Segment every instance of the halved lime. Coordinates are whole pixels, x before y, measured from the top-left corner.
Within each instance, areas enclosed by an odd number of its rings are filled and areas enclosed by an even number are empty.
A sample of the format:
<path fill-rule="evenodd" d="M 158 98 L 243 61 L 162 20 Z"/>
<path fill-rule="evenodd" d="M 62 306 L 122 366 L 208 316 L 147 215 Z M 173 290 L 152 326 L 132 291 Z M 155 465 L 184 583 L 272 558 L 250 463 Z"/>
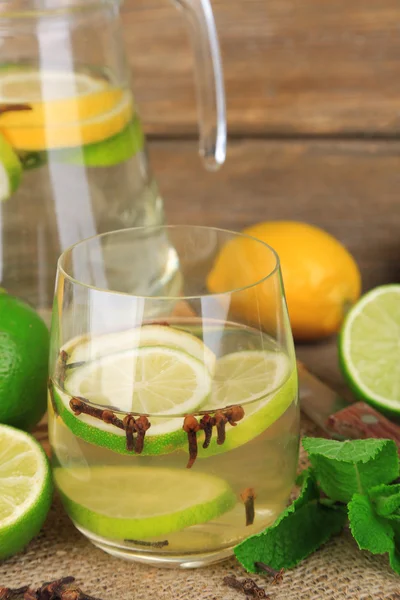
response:
<path fill-rule="evenodd" d="M 242 445 L 253 439 L 262 433 L 281 416 L 292 403 L 297 401 L 297 374 L 295 370 L 291 371 L 288 357 L 283 352 L 259 351 L 242 351 L 226 355 L 217 361 L 214 376 L 212 392 L 202 409 L 211 411 L 231 405 L 238 404 L 244 408 L 245 418 L 239 422 L 236 427 L 226 426 L 226 439 L 223 445 L 218 445 L 215 435 L 208 448 L 204 450 L 200 444 L 198 454 L 200 458 L 225 452 Z M 201 441 L 202 433 L 198 435 Z"/>
<path fill-rule="evenodd" d="M 50 468 L 45 453 L 36 440 L 28 434 L 5 425 L 0 425 L 0 559 L 4 559 L 22 550 L 40 530 L 46 517 L 51 504 L 52 496 L 52 488 Z"/>
<path fill-rule="evenodd" d="M 61 417 L 74 434 L 89 442 L 123 453 L 127 453 L 124 431 L 86 414 L 75 416 L 69 405 L 71 396 L 83 397 L 96 405 L 116 411 L 150 415 L 151 428 L 147 431 L 143 454 L 148 455 L 167 453 L 185 444 L 186 436 L 182 429 L 183 419 L 177 415 L 194 412 L 204 403 L 211 390 L 211 376 L 206 366 L 194 357 L 177 349 L 160 346 L 145 346 L 106 356 L 91 361 L 72 370 L 65 382 L 65 392 L 54 388 L 54 399 Z"/>
<path fill-rule="evenodd" d="M 126 350 L 146 346 L 161 346 L 173 348 L 185 352 L 206 365 L 211 373 L 214 371 L 216 357 L 214 353 L 196 336 L 179 329 L 164 325 L 151 324 L 115 333 L 103 335 L 91 338 L 79 338 L 70 343 L 71 351 L 68 346 L 64 349 L 71 355 L 67 363 L 86 362 L 115 353 L 120 353 Z"/>
<path fill-rule="evenodd" d="M 346 318 L 339 337 L 339 355 L 342 372 L 352 390 L 360 399 L 375 405 L 385 412 L 395 415 L 400 415 L 400 295 L 400 285 L 384 285 L 376 288 L 364 295 L 356 305 L 351 309 Z"/>
<path fill-rule="evenodd" d="M 17 155 L 14 151 L 12 147 L 2 134 L 0 134 L 0 202 L 8 199 L 16 191 L 19 186 L 23 171 L 21 163 Z"/>
<path fill-rule="evenodd" d="M 145 539 L 151 537 L 164 536 L 190 526 L 206 522 L 233 508 L 236 502 L 236 497 L 226 481 L 209 474 L 167 468 L 98 466 L 90 469 L 55 469 L 55 479 L 67 511 L 76 524 L 97 535 L 117 539 Z"/>

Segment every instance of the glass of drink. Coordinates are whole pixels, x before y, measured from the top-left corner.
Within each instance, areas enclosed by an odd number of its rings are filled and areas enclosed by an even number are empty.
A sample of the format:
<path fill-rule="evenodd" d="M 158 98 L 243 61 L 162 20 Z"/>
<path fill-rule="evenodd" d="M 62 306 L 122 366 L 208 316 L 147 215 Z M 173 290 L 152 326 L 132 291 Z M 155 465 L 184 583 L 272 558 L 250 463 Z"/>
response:
<path fill-rule="evenodd" d="M 55 481 L 65 509 L 78 529 L 99 547 L 113 555 L 161 566 L 198 567 L 229 557 L 237 543 L 270 525 L 285 507 L 295 479 L 298 456 L 299 422 L 296 363 L 278 258 L 273 249 L 250 236 L 204 227 L 179 226 L 125 229 L 90 238 L 65 251 L 59 260 L 53 314 L 49 390 L 49 432 Z M 254 264 L 263 265 L 263 278 L 253 276 Z M 235 279 L 244 285 L 232 288 Z"/>

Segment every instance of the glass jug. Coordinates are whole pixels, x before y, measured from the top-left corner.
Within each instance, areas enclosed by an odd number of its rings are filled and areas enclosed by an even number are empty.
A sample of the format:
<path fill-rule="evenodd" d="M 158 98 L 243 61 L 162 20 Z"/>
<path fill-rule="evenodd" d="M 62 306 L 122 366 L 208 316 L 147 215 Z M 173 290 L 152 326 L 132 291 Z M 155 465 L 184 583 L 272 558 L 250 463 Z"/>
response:
<path fill-rule="evenodd" d="M 128 65 L 122 40 L 119 0 L 8 0 L 0 5 L 0 287 L 23 298 L 36 308 L 48 322 L 51 308 L 57 258 L 63 250 L 84 238 L 108 231 L 146 225 L 157 225 L 163 222 L 163 203 L 148 164 L 143 133 L 131 90 Z M 212 170 L 224 162 L 226 141 L 225 99 L 218 42 L 210 0 L 174 0 L 187 17 L 192 29 L 199 111 L 200 151 L 207 169 Z"/>

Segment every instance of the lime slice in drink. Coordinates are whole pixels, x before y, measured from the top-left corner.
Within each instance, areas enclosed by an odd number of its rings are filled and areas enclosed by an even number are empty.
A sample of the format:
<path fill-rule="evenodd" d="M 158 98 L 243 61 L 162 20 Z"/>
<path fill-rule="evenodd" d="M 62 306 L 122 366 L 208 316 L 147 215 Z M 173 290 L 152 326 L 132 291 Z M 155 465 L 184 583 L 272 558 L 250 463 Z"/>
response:
<path fill-rule="evenodd" d="M 23 169 L 20 161 L 17 155 L 14 151 L 12 147 L 4 137 L 0 133 L 0 202 L 8 199 L 17 189 L 20 183 Z"/>
<path fill-rule="evenodd" d="M 206 365 L 211 374 L 214 370 L 216 357 L 214 353 L 197 337 L 179 329 L 164 325 L 151 324 L 116 333 L 108 334 L 91 338 L 81 338 L 74 341 L 65 349 L 70 356 L 67 363 L 86 362 L 115 353 L 120 353 L 126 350 L 146 346 L 160 346 L 174 348 L 190 355 Z"/>
<path fill-rule="evenodd" d="M 399 341 L 400 319 L 400 285 L 387 285 L 378 287 L 364 295 L 358 303 L 349 311 L 339 337 L 339 351 L 340 363 L 343 374 L 351 388 L 359 398 L 377 406 L 380 410 L 393 415 L 400 415 L 400 350 Z"/>
<path fill-rule="evenodd" d="M 99 466 L 87 470 L 55 468 L 55 480 L 68 513 L 77 525 L 86 529 L 97 535 L 117 539 L 133 539 L 138 540 L 163 536 L 190 526 L 206 522 L 233 508 L 236 502 L 236 496 L 225 481 L 212 475 L 175 469 L 142 467 L 123 467 Z M 88 481 L 85 485 L 85 472 Z"/>
<path fill-rule="evenodd" d="M 128 160 L 144 147 L 144 137 L 139 119 L 136 116 L 127 127 L 115 135 L 103 141 L 79 147 L 56 150 L 51 152 L 51 160 L 78 165 L 84 165 L 90 167 L 105 167 L 117 165 Z"/>
<path fill-rule="evenodd" d="M 204 450 L 199 443 L 199 457 L 204 457 L 225 452 L 234 448 L 241 446 L 262 433 L 283 414 L 290 405 L 297 400 L 297 375 L 295 371 L 290 372 L 289 358 L 284 353 L 265 351 L 242 351 L 226 355 L 217 361 L 215 371 L 211 395 L 201 409 L 214 411 L 218 408 L 239 404 L 243 407 L 245 415 L 243 419 L 237 423 L 236 427 L 226 426 L 226 439 L 223 445 L 217 445 L 217 441 L 214 435 L 208 448 Z M 201 433 L 198 440 L 202 440 Z"/>
<path fill-rule="evenodd" d="M 52 501 L 52 484 L 49 464 L 42 448 L 30 435 L 5 425 L 0 425 L 0 559 L 4 559 L 22 550 L 40 530 L 46 517 Z"/>
<path fill-rule="evenodd" d="M 74 434 L 89 442 L 126 454 L 125 431 L 86 414 L 74 415 L 69 403 L 72 396 L 84 397 L 92 403 L 103 408 L 110 408 L 116 412 L 121 411 L 150 415 L 151 427 L 146 434 L 143 454 L 151 455 L 171 452 L 185 443 L 186 435 L 182 429 L 183 418 L 178 415 L 194 412 L 204 403 L 211 390 L 211 376 L 206 366 L 194 357 L 177 349 L 160 346 L 145 346 L 98 358 L 72 370 L 65 382 L 66 393 L 54 389 L 54 399 L 61 417 Z"/>

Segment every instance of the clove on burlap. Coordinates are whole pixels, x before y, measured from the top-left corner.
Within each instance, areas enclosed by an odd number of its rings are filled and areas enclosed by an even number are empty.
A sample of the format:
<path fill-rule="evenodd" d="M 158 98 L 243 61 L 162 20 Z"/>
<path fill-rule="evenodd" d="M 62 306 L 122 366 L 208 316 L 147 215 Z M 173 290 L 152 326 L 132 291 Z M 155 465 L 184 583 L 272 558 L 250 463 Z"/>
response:
<path fill-rule="evenodd" d="M 75 577 L 69 576 L 51 582 L 47 582 L 35 590 L 27 586 L 15 589 L 0 587 L 0 600 L 101 600 L 88 595 L 75 585 Z"/>
<path fill-rule="evenodd" d="M 223 582 L 225 585 L 240 592 L 250 599 L 255 598 L 267 600 L 270 600 L 271 597 L 267 594 L 265 590 L 257 585 L 255 581 L 250 578 L 240 580 L 234 576 L 228 576 L 224 577 Z"/>

